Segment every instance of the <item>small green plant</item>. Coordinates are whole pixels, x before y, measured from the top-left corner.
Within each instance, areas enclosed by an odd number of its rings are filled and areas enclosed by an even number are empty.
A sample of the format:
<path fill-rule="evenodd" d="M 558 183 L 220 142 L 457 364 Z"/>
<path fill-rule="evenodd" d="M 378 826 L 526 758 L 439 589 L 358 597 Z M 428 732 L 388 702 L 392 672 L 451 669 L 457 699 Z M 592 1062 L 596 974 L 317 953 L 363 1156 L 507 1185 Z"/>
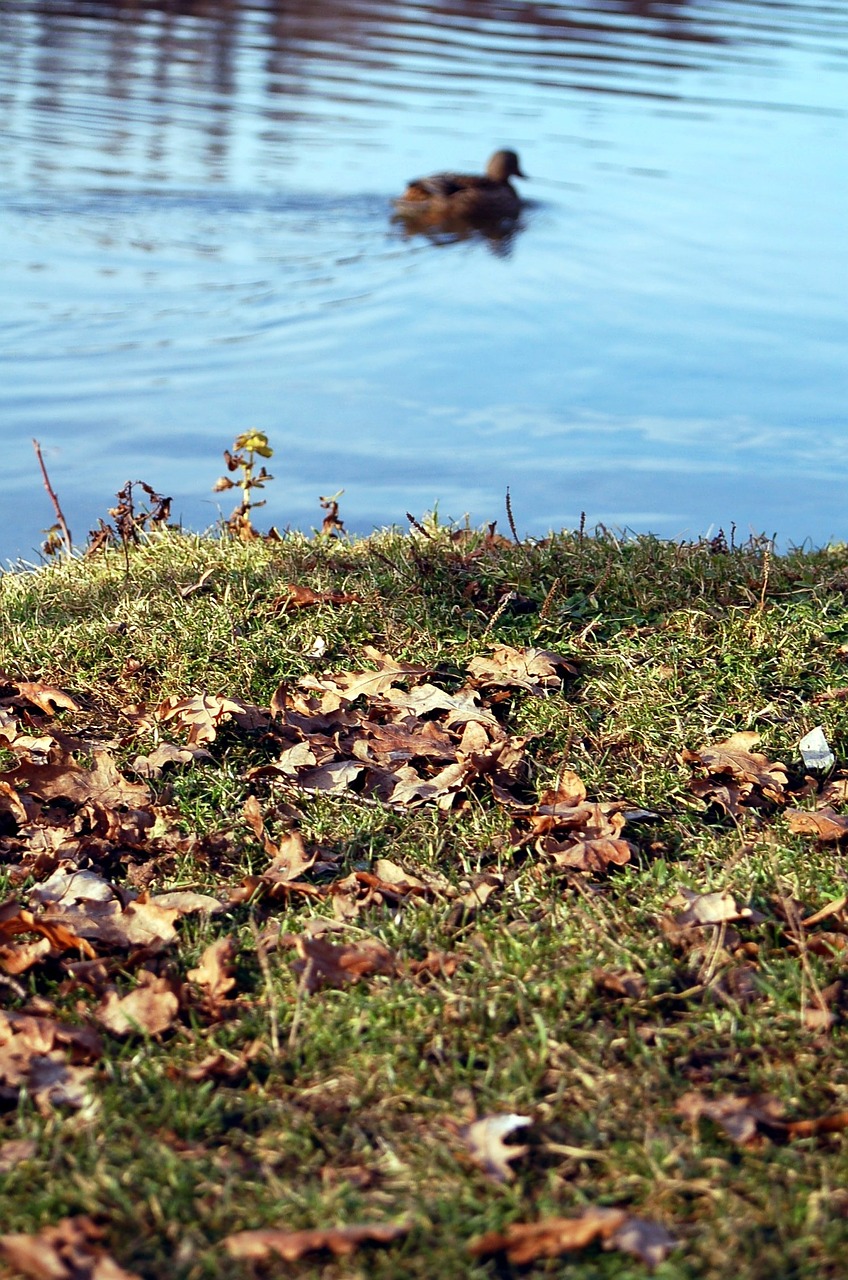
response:
<path fill-rule="evenodd" d="M 251 429 L 236 436 L 232 451 L 224 449 L 224 457 L 229 472 L 241 471 L 240 478 L 234 480 L 226 475 L 219 478 L 213 488 L 214 493 L 238 487 L 243 495 L 239 505 L 230 516 L 226 523 L 227 530 L 240 539 L 248 541 L 258 536 L 253 526 L 251 513 L 257 507 L 264 505 L 264 500 L 254 501 L 252 497 L 253 491 L 264 487 L 265 483 L 273 478 L 262 464 L 256 472 L 257 458 L 271 458 L 273 452 L 265 433 Z"/>

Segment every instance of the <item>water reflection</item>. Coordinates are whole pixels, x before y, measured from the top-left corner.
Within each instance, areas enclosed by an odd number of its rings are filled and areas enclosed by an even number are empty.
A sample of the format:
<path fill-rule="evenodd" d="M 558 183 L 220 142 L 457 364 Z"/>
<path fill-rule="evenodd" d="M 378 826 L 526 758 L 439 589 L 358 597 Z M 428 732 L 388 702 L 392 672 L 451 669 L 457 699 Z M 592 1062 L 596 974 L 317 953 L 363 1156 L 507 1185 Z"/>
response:
<path fill-rule="evenodd" d="M 844 150 L 848 25 L 844 11 L 821 0 L 646 0 L 431 2 L 424 0 L 209 0 L 198 2 L 0 0 L 0 256 L 6 295 L 0 314 L 0 436 L 6 449 L 5 488 L 22 506 L 0 511 L 0 554 L 32 548 L 50 513 L 36 514 L 30 436 L 40 436 L 73 526 L 88 527 L 131 473 L 176 496 L 175 511 L 195 527 L 210 523 L 219 450 L 249 424 L 268 432 L 282 457 L 283 492 L 269 491 L 268 521 L 308 525 L 317 517 L 316 495 L 346 487 L 346 527 L 360 530 L 441 501 L 443 513 L 486 520 L 499 513 L 506 484 L 532 532 L 588 514 L 609 524 L 646 520 L 661 534 L 750 520 L 799 538 L 839 533 L 846 413 L 846 169 L 833 161 Z M 476 164 L 494 146 L 516 147 L 533 176 L 532 201 L 513 226 L 412 228 L 391 223 L 391 201 L 412 173 Z"/>
<path fill-rule="evenodd" d="M 494 106 L 538 117 L 542 99 L 556 93 L 621 94 L 658 101 L 702 103 L 721 97 L 721 75 L 729 69 L 748 71 L 760 90 L 769 88 L 779 49 L 789 42 L 805 54 L 845 40 L 845 19 L 836 10 L 803 2 L 775 7 L 760 0 L 728 7 L 676 0 L 608 0 L 603 4 L 528 4 L 524 1 L 389 4 L 376 0 L 219 0 L 207 3 L 137 0 L 130 8 L 103 0 L 64 4 L 0 0 L 0 48 L 5 61 L 0 122 L 10 138 L 19 137 L 31 112 L 41 120 L 35 153 L 13 153 L 13 178 L 56 181 L 71 157 L 60 154 L 69 137 L 89 153 L 77 159 L 80 177 L 146 184 L 237 181 L 258 163 L 267 167 L 289 161 L 298 131 L 309 138 L 316 177 L 323 176 L 333 131 L 351 134 L 365 147 L 377 113 L 404 112 L 412 133 L 444 127 L 445 113 L 467 114 L 470 98 L 482 113 Z M 844 116 L 844 98 L 827 103 L 786 102 L 775 83 L 776 97 L 760 92 L 759 108 L 833 110 Z"/>

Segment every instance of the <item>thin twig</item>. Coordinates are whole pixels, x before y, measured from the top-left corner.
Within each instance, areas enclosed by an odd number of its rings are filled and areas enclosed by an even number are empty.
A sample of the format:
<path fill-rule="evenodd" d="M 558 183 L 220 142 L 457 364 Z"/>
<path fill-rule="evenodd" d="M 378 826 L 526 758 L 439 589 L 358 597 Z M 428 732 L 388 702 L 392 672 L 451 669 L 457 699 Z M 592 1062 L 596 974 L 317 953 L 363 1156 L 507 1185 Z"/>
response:
<path fill-rule="evenodd" d="M 70 555 L 72 551 L 72 537 L 59 502 L 57 495 L 51 484 L 43 458 L 40 444 L 37 439 L 32 440 L 33 445 L 40 468 L 45 487 L 52 502 L 65 547 L 66 554 Z"/>

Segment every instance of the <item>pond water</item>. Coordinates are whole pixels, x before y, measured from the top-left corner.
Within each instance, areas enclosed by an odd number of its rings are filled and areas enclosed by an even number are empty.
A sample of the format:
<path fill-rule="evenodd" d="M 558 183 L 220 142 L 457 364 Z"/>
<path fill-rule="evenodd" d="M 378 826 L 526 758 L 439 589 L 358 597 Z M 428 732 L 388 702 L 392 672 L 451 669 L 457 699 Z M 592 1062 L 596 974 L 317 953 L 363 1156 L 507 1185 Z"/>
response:
<path fill-rule="evenodd" d="M 848 8 L 821 0 L 608 0 L 532 3 L 521 0 L 223 0 L 116 3 L 0 0 L 0 441 L 0 558 L 32 556 L 53 516 L 30 443 L 36 436 L 78 543 L 129 477 L 173 496 L 174 517 L 202 529 L 235 504 L 211 493 L 225 447 L 248 426 L 267 432 L 276 451 L 261 524 L 307 528 L 320 523 L 318 496 L 344 489 L 340 516 L 360 533 L 437 508 L 443 518 L 504 521 L 506 487 L 522 534 L 594 522 L 679 538 L 736 527 L 777 534 L 782 544 L 848 538 Z M 511 241 L 411 237 L 391 220 L 391 200 L 411 177 L 441 168 L 480 170 L 492 149 L 507 146 L 520 152 L 529 204 Z"/>

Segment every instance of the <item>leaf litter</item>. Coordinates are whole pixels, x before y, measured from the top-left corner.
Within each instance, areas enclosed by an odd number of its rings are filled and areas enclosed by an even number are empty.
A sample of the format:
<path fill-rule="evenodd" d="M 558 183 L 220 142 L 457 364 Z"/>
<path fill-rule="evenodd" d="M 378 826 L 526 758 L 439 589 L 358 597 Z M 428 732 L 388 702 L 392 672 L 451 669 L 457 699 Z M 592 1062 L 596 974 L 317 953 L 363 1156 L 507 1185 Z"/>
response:
<path fill-rule="evenodd" d="M 553 697 L 579 669 L 555 652 L 502 646 L 468 664 L 465 683 L 449 692 L 431 666 L 401 662 L 368 646 L 364 655 L 373 667 L 334 675 L 307 676 L 278 688 L 266 709 L 233 697 L 204 693 L 126 709 L 134 734 L 158 733 L 158 724 L 185 735 L 184 746 L 166 741 L 134 759 L 135 783 L 124 775 L 106 745 L 71 738 L 52 725 L 57 713 L 79 714 L 79 701 L 52 685 L 0 676 L 0 737 L 17 762 L 0 776 L 0 849 L 13 877 L 35 877 L 26 904 L 12 897 L 0 906 L 0 971 L 11 978 L 49 963 L 61 966 L 67 986 L 97 996 L 80 1026 L 28 1013 L 0 1013 L 0 1098 L 13 1099 L 23 1087 L 41 1111 L 90 1106 L 103 1047 L 100 1035 L 157 1037 L 173 1033 L 188 1010 L 210 1025 L 238 1007 L 235 936 L 218 937 L 181 979 L 155 961 L 179 943 L 181 918 L 278 897 L 328 900 L 343 921 L 365 904 L 404 904 L 441 897 L 451 899 L 470 917 L 504 886 L 503 874 L 479 873 L 465 892 L 419 868 L 415 874 L 384 858 L 344 876 L 336 850 L 307 840 L 297 825 L 297 794 L 333 794 L 402 809 L 429 805 L 455 813 L 486 794 L 510 815 L 515 856 L 536 858 L 553 872 L 599 876 L 630 862 L 637 846 L 623 834 L 633 809 L 624 801 L 592 801 L 578 774 L 562 769 L 554 786 L 536 792 L 530 737 L 510 734 L 502 716 L 513 695 Z M 214 897 L 185 891 L 148 895 L 122 883 L 136 868 L 203 847 L 197 837 L 185 836 L 148 786 L 170 768 L 212 764 L 214 744 L 223 733 L 237 734 L 273 757 L 246 770 L 248 784 L 279 784 L 295 804 L 264 810 L 255 793 L 244 803 L 243 822 L 268 859 L 267 868 Z M 758 735 L 742 732 L 712 747 L 683 752 L 692 794 L 735 818 L 784 810 L 790 830 L 826 843 L 842 840 L 848 825 L 827 802 L 847 799 L 848 780 L 831 779 L 819 787 L 795 783 L 786 767 L 753 750 Z M 551 1218 L 485 1235 L 469 1246 L 477 1257 L 501 1254 L 518 1264 L 600 1244 L 656 1266 L 675 1245 L 664 1227 L 618 1210 L 596 1208 L 576 1218 Z M 305 996 L 362 982 L 450 980 L 463 955 L 430 951 L 422 962 L 400 956 L 375 937 L 335 943 L 327 937 L 323 927 L 277 938 L 274 945 L 295 950 L 292 972 Z M 693 1091 L 679 1099 L 678 1114 L 689 1121 L 712 1120 L 741 1145 L 838 1133 L 848 1127 L 845 1111 L 787 1121 L 778 1102 L 764 1095 L 729 1095 L 715 1100 Z M 91 1275 L 94 1279 L 125 1275 L 102 1249 L 100 1226 L 78 1217 L 31 1236 L 2 1236 L 0 1247 L 24 1274 Z M 409 1227 L 378 1225 L 297 1232 L 270 1229 L 232 1234 L 223 1241 L 233 1258 L 296 1260 L 322 1248 L 343 1257 L 364 1243 L 391 1243 Z M 530 1118 L 508 1113 L 483 1116 L 460 1131 L 472 1159 L 495 1181 L 510 1181 L 529 1148 L 503 1141 Z M 727 947 L 729 925 L 754 926 L 766 919 L 723 891 L 704 893 L 683 889 L 674 927 L 683 935 L 717 927 Z M 193 1079 L 238 1079 L 261 1050 L 258 1042 L 236 1053 L 213 1052 L 187 1072 Z M 639 1001 L 645 996 L 642 976 L 597 972 L 596 988 L 613 998 Z M 355 602 L 353 595 L 323 596 L 288 588 L 280 609 Z M 843 898 L 806 917 L 807 927 L 844 914 Z M 136 975 L 130 990 L 114 983 L 115 965 Z M 792 794 L 814 799 L 815 809 L 790 809 Z M 273 836 L 269 823 L 280 812 L 282 831 Z"/>

